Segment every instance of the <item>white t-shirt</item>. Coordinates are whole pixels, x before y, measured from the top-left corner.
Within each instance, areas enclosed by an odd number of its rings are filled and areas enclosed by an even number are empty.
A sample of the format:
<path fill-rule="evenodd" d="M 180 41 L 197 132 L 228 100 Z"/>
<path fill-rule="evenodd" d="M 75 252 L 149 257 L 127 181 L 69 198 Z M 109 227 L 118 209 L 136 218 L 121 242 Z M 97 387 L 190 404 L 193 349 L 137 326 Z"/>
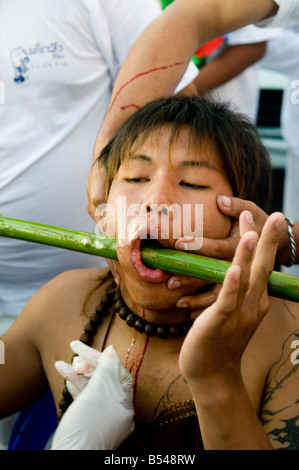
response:
<path fill-rule="evenodd" d="M 214 98 L 219 100 L 229 102 L 234 110 L 247 116 L 254 122 L 256 122 L 258 107 L 259 92 L 258 75 L 259 64 L 256 63 L 246 69 L 240 74 L 211 92 Z M 272 39 L 277 37 L 279 33 L 278 29 L 259 28 L 253 25 L 248 25 L 227 35 L 227 46 L 233 46 L 260 43 L 261 42 L 267 42 Z"/>
<path fill-rule="evenodd" d="M 293 27 L 298 28 L 299 24 L 299 0 L 274 0 L 280 7 L 276 15 L 273 17 L 265 21 L 258 24 L 258 26 L 262 26 L 266 25 L 271 27 Z"/>
<path fill-rule="evenodd" d="M 160 14 L 161 10 L 156 0 L 0 0 L 0 82 L 4 90 L 5 105 L 0 100 L 0 213 L 4 216 L 86 231 L 94 232 L 95 226 L 87 211 L 86 181 L 92 162 L 93 147 L 108 105 L 114 80 L 131 47 L 145 27 Z M 0 313 L 16 316 L 34 293 L 45 283 L 59 273 L 68 269 L 98 266 L 105 261 L 99 258 L 26 242 L 0 237 Z M 195 66 L 186 82 L 194 78 L 197 72 Z"/>

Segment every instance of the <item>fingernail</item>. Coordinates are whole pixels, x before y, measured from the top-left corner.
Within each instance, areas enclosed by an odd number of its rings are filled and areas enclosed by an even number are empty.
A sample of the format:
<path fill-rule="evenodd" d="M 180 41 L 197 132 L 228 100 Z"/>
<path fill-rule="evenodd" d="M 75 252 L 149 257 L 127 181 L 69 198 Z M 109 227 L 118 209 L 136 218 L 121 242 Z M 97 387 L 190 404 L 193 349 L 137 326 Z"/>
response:
<path fill-rule="evenodd" d="M 184 250 L 186 249 L 186 244 L 189 243 L 190 243 L 195 241 L 195 237 L 189 236 L 185 236 L 187 237 L 182 237 L 177 240 L 175 244 L 175 249 L 179 249 Z"/>
<path fill-rule="evenodd" d="M 182 301 L 183 302 L 179 301 L 178 301 L 176 305 L 177 308 L 188 308 L 189 306 L 187 303 Z"/>
<path fill-rule="evenodd" d="M 251 251 L 253 251 L 255 247 L 255 241 L 251 240 L 249 240 L 247 244 L 248 249 Z"/>
<path fill-rule="evenodd" d="M 174 281 L 170 281 L 169 284 L 169 286 L 167 286 L 171 289 L 177 289 L 181 287 L 181 282 L 176 280 Z"/>
<path fill-rule="evenodd" d="M 181 239 L 178 239 L 175 243 L 175 249 L 180 249 L 180 247 L 182 243 Z"/>
<path fill-rule="evenodd" d="M 220 197 L 219 195 L 219 200 L 223 205 L 224 207 L 231 208 L 232 203 L 231 198 L 223 195 L 221 195 Z"/>
<path fill-rule="evenodd" d="M 233 274 L 233 278 L 235 282 L 238 282 L 240 280 L 241 274 L 241 269 L 239 268 L 240 269 L 235 269 L 235 270 Z"/>
<path fill-rule="evenodd" d="M 175 249 L 184 251 L 188 248 L 187 247 L 186 243 L 182 242 L 184 241 L 178 240 L 177 241 L 175 244 Z"/>
<path fill-rule="evenodd" d="M 247 222 L 252 225 L 254 224 L 253 216 L 252 216 L 251 212 L 246 212 L 246 213 L 245 217 Z"/>

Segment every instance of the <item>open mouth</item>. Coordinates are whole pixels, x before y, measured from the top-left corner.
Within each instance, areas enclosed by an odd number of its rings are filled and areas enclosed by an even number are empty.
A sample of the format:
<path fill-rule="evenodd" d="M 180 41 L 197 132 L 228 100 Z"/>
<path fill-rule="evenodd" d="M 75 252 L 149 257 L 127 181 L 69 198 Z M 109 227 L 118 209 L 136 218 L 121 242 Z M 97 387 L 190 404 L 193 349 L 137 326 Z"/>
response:
<path fill-rule="evenodd" d="M 149 235 L 148 234 L 146 239 L 142 239 L 140 245 L 141 251 L 144 247 L 153 248 L 163 248 L 163 244 L 156 238 L 153 236 Z"/>
<path fill-rule="evenodd" d="M 153 283 L 161 283 L 165 282 L 170 278 L 170 274 L 158 269 L 153 270 L 145 266 L 142 261 L 141 254 L 141 250 L 143 246 L 152 247 L 152 248 L 159 247 L 159 248 L 163 247 L 159 240 L 149 235 L 144 239 L 138 238 L 132 241 L 130 248 L 130 259 L 133 266 L 137 274 L 140 278 L 146 282 Z"/>

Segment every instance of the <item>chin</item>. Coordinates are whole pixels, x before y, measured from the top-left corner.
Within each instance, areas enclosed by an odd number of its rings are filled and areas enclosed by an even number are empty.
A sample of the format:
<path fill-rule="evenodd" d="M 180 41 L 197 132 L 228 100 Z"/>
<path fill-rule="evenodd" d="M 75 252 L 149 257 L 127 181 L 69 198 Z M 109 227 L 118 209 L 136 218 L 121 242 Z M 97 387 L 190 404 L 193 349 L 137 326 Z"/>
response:
<path fill-rule="evenodd" d="M 133 310 L 142 309 L 154 311 L 164 311 L 176 309 L 176 304 L 181 297 L 185 295 L 191 295 L 198 292 L 198 288 L 194 287 L 178 289 L 174 291 L 168 289 L 166 282 L 157 284 L 140 280 L 138 276 L 136 276 L 134 272 L 129 273 L 126 271 L 125 273 L 121 273 L 121 290 L 122 288 L 124 298 L 126 298 L 127 302 L 132 304 L 128 306 Z M 179 313 L 183 309 L 177 309 Z"/>
<path fill-rule="evenodd" d="M 129 270 L 120 268 L 121 288 L 123 292 L 130 302 L 132 302 L 131 308 L 137 307 L 142 309 L 159 310 L 174 307 L 178 299 L 178 294 L 174 295 L 168 288 L 166 282 L 156 283 L 148 282 L 143 279 L 140 279 L 133 270 L 129 272 Z"/>

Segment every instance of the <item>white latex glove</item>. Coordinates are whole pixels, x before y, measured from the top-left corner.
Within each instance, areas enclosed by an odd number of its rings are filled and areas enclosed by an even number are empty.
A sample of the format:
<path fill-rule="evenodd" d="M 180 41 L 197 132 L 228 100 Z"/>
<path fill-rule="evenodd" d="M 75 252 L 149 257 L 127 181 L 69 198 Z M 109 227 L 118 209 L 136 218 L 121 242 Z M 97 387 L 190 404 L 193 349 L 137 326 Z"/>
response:
<path fill-rule="evenodd" d="M 77 393 L 79 389 L 83 389 L 64 414 L 53 438 L 51 450 L 116 450 L 120 445 L 134 430 L 133 383 L 131 376 L 120 363 L 113 346 L 109 346 L 103 353 L 99 353 L 80 343 L 79 348 L 86 355 L 76 362 L 87 375 L 93 374 L 90 379 L 80 375 L 74 387 Z M 92 365 L 86 360 L 86 356 L 92 356 L 94 360 L 98 357 L 97 363 Z M 70 379 L 74 380 L 77 373 L 69 370 L 71 374 Z M 75 348 L 78 354 L 78 342 L 75 342 Z M 71 347 L 74 351 L 74 342 Z"/>
<path fill-rule="evenodd" d="M 86 386 L 88 384 L 89 380 L 97 366 L 102 353 L 90 347 L 79 341 L 74 341 L 70 343 L 71 350 L 78 356 L 73 359 L 72 365 L 66 363 L 62 361 L 55 362 L 55 366 L 58 371 L 66 381 L 66 385 L 73 398 L 76 399 Z M 126 372 L 124 368 L 124 373 Z"/>

